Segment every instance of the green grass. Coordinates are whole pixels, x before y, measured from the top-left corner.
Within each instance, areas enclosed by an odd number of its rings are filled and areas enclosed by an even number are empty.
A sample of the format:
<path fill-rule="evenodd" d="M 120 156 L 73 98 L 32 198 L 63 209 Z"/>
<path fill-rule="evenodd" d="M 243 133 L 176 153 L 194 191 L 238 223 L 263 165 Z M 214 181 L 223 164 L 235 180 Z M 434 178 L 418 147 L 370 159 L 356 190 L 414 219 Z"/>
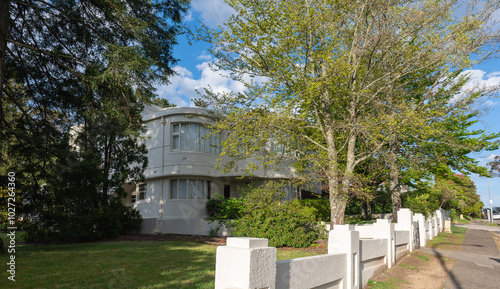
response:
<path fill-rule="evenodd" d="M 383 289 L 393 289 L 400 288 L 401 283 L 402 284 L 409 284 L 409 282 L 405 280 L 393 277 L 391 277 L 386 281 L 377 281 L 369 280 L 368 283 L 368 287 L 366 288 Z"/>
<path fill-rule="evenodd" d="M 464 227 L 452 226 L 451 227 L 452 234 L 459 235 L 465 235 L 467 230 L 468 229 Z"/>
<path fill-rule="evenodd" d="M 345 224 L 373 224 L 375 220 L 369 220 L 358 218 L 346 218 L 345 220 Z"/>
<path fill-rule="evenodd" d="M 470 224 L 471 222 L 472 221 L 468 219 L 464 219 L 456 218 L 458 219 L 453 219 L 454 224 L 455 223 L 466 224 Z"/>
<path fill-rule="evenodd" d="M 10 254 L 0 255 L 0 288 L 214 288 L 216 245 L 178 241 L 134 241 L 104 242 L 57 245 L 33 245 L 21 244 L 18 239 L 16 246 L 16 283 L 8 281 L 7 264 Z M 313 255 L 318 253 L 301 250 L 283 250 L 279 249 L 277 258 L 281 260 Z M 6 234 L 0 234 L 6 246 L 8 241 Z"/>
<path fill-rule="evenodd" d="M 410 270 L 418 270 L 421 269 L 417 267 L 409 264 L 404 263 L 401 263 L 398 265 L 402 268 Z"/>
<path fill-rule="evenodd" d="M 484 222 L 483 224 L 487 226 L 497 227 L 500 225 L 496 223 Z"/>
<path fill-rule="evenodd" d="M 441 233 L 433 239 L 426 243 L 426 247 L 442 249 L 453 251 L 460 251 L 467 228 L 455 226 L 452 226 L 451 229 L 452 233 Z"/>
<path fill-rule="evenodd" d="M 425 261 L 429 261 L 430 260 L 428 256 L 422 255 L 415 255 L 416 257 L 421 259 Z"/>

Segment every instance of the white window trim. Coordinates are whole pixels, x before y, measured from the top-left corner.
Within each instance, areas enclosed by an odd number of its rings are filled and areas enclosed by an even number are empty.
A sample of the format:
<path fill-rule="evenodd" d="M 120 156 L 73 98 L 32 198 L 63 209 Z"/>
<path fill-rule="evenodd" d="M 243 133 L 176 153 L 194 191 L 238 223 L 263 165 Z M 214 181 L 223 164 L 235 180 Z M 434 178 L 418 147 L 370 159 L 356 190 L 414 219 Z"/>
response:
<path fill-rule="evenodd" d="M 220 141 L 221 142 L 220 136 L 216 135 L 212 135 L 206 138 L 205 137 L 210 129 L 206 127 L 203 123 L 195 122 L 175 122 L 171 124 L 171 138 L 170 136 L 171 144 L 171 152 L 191 152 L 211 154 L 216 155 L 220 155 L 221 151 Z M 197 137 L 195 141 L 190 140 L 190 133 L 189 131 L 184 134 L 181 133 L 183 124 L 188 126 L 192 124 L 196 125 L 198 128 Z M 183 148 L 181 147 L 183 143 L 181 141 L 184 135 L 186 141 L 187 148 Z M 200 129 L 202 127 L 205 129 L 204 136 L 201 136 Z M 193 144 L 197 147 L 193 149 L 188 146 Z M 174 130 L 177 126 L 177 131 Z M 203 145 L 203 151 L 201 148 Z"/>
<path fill-rule="evenodd" d="M 212 181 L 206 179 L 186 178 L 176 178 L 170 179 L 169 194 L 168 199 L 172 201 L 183 201 L 204 200 L 210 200 L 213 194 L 211 184 L 212 186 Z M 185 198 L 180 198 L 180 185 L 179 185 L 181 181 L 186 181 L 186 187 Z M 196 190 L 194 193 L 194 198 L 189 198 L 189 189 L 191 181 L 194 181 L 194 187 Z M 199 192 L 198 190 L 200 182 L 203 182 L 203 198 L 199 198 Z M 173 193 L 174 181 L 176 185 L 175 199 L 173 197 L 174 191 Z"/>
<path fill-rule="evenodd" d="M 137 185 L 136 183 L 136 188 L 134 192 L 131 195 L 131 203 L 133 204 L 142 203 L 146 201 L 148 193 L 148 188 L 147 183 L 138 183 Z M 141 193 L 143 193 L 143 198 L 139 198 Z M 142 192 L 141 190 L 141 187 L 144 188 Z"/>

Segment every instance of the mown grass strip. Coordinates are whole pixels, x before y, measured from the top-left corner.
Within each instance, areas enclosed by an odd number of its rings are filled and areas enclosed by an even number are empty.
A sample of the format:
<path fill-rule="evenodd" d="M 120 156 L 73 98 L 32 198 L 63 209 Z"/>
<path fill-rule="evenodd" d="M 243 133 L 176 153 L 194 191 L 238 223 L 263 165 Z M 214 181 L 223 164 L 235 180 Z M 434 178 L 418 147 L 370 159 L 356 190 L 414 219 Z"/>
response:
<path fill-rule="evenodd" d="M 8 283 L 6 264 L 10 258 L 8 254 L 0 255 L 0 284 L 5 285 L 9 288 L 161 288 L 214 288 L 216 245 L 179 241 L 135 241 L 103 242 L 55 245 L 36 245 L 22 244 L 18 239 L 16 247 L 16 282 Z M 278 249 L 278 260 L 297 258 L 313 255 L 324 252 L 290 249 Z M 1 233 L 0 236 L 7 245 L 6 233 Z"/>
<path fill-rule="evenodd" d="M 409 282 L 403 279 L 392 277 L 391 277 L 387 279 L 389 280 L 383 281 L 377 281 L 369 280 L 367 286 L 368 284 L 367 288 L 380 289 L 394 289 L 399 288 L 403 284 L 409 284 Z"/>
<path fill-rule="evenodd" d="M 455 226 L 452 226 L 451 229 L 452 233 L 441 233 L 433 239 L 426 243 L 426 247 L 441 249 L 452 251 L 461 251 L 461 247 L 464 239 L 467 228 Z"/>

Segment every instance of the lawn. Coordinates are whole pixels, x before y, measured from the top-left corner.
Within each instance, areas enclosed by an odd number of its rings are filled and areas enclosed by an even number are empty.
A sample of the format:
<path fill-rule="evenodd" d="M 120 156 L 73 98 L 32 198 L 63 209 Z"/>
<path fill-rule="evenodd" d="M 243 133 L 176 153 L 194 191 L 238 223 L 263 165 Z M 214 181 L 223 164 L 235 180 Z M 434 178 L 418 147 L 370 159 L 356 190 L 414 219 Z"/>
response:
<path fill-rule="evenodd" d="M 433 239 L 426 243 L 426 247 L 442 249 L 453 251 L 461 251 L 461 247 L 464 239 L 467 228 L 455 226 L 452 226 L 451 229 L 452 233 L 441 233 Z"/>
<path fill-rule="evenodd" d="M 133 241 L 103 242 L 57 245 L 32 245 L 22 244 L 16 243 L 16 282 L 9 281 L 6 269 L 10 254 L 0 255 L 0 288 L 210 288 L 214 287 L 216 245 L 200 243 L 179 241 Z M 302 257 L 324 252 L 316 250 L 293 250 L 288 248 L 278 250 L 278 260 Z M 3 232 L 0 236 L 7 246 L 7 235 Z"/>

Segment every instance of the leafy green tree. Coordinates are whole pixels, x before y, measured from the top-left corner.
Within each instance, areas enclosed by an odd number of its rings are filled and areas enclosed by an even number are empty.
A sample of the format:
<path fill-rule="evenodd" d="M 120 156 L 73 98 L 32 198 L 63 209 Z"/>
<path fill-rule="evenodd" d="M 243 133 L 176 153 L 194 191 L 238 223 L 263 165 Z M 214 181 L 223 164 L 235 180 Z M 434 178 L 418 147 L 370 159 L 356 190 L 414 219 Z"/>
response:
<path fill-rule="evenodd" d="M 258 1 L 228 0 L 235 13 L 219 31 L 201 26 L 196 37 L 213 44 L 212 53 L 217 59 L 213 67 L 231 71 L 234 79 L 242 81 L 248 90 L 240 94 L 218 94 L 207 89 L 204 103 L 210 105 L 219 119 L 216 131 L 226 134 L 222 155 L 231 157 L 234 161 L 221 164 L 226 171 L 236 167 L 238 160 L 254 158 L 246 168 L 247 173 L 259 167 L 269 167 L 286 160 L 294 163 L 297 170 L 326 180 L 330 196 L 331 224 L 343 224 L 346 205 L 357 166 L 380 153 L 395 139 L 390 136 L 400 132 L 394 118 L 384 118 L 392 110 L 401 119 L 418 120 L 418 116 L 406 117 L 416 111 L 411 109 L 399 110 L 405 102 L 401 92 L 410 89 L 416 75 L 425 71 L 432 71 L 434 81 L 429 85 L 419 87 L 418 95 L 425 95 L 428 103 L 440 98 L 440 90 L 456 83 L 457 72 L 475 63 L 469 56 L 476 52 L 479 59 L 490 54 L 486 47 L 495 39 L 496 32 L 489 30 L 492 13 L 497 9 L 498 3 L 485 3 L 482 7 L 462 16 L 453 15 L 459 1 L 416 2 L 412 1 L 339 1 L 319 0 L 301 1 Z M 435 112 L 437 116 L 444 116 L 448 110 Z M 282 150 L 270 149 L 269 146 L 285 148 Z M 411 126 L 408 121 L 401 129 Z M 408 106 L 418 104 L 407 102 Z"/>
<path fill-rule="evenodd" d="M 68 236 L 69 240 L 102 238 L 105 234 L 110 236 L 121 230 L 117 220 L 128 222 L 118 215 L 133 215 L 115 199 L 122 195 L 121 183 L 140 179 L 145 165 L 144 148 L 139 141 L 142 128 L 140 114 L 144 104 L 153 101 L 156 83 L 167 83 L 176 60 L 171 56 L 182 18 L 189 5 L 189 0 L 130 1 L 114 0 L 105 2 L 81 0 L 77 1 L 20 1 L 0 0 L 0 129 L 2 160 L 7 160 L 8 168 L 2 163 L 2 171 L 15 170 L 26 206 L 25 213 L 31 216 L 33 237 L 43 241 L 52 232 L 67 232 L 81 213 L 81 229 L 77 235 Z M 95 234 L 86 229 L 104 224 L 109 220 L 110 228 L 97 229 Z"/>
<path fill-rule="evenodd" d="M 405 206 L 416 212 L 422 213 L 428 215 L 441 207 L 447 211 L 451 211 L 453 217 L 457 217 L 461 214 L 471 217 L 480 217 L 484 204 L 480 201 L 480 197 L 477 193 L 474 183 L 469 177 L 461 174 L 454 174 L 448 167 L 448 174 L 443 174 L 440 176 L 435 176 L 433 181 L 420 181 L 417 186 L 404 197 Z"/>
<path fill-rule="evenodd" d="M 412 126 L 398 132 L 389 143 L 388 157 L 390 170 L 389 181 L 393 204 L 393 214 L 397 217 L 397 212 L 401 207 L 401 194 L 399 182 L 402 174 L 408 174 L 408 178 L 417 171 L 417 178 L 430 172 L 438 178 L 447 177 L 442 174 L 444 166 L 447 175 L 450 168 L 463 173 L 475 173 L 485 176 L 487 172 L 486 168 L 479 165 L 478 161 L 471 157 L 471 153 L 487 150 L 494 150 L 498 148 L 498 144 L 492 141 L 499 137 L 500 133 L 487 134 L 482 130 L 471 130 L 472 125 L 478 122 L 479 111 L 470 109 L 470 107 L 479 96 L 477 93 L 469 96 L 464 96 L 460 102 L 450 106 L 449 102 L 453 101 L 452 97 L 456 95 L 456 90 L 451 93 L 447 93 L 448 97 L 441 97 L 445 101 L 440 104 L 433 103 L 430 108 L 427 104 L 420 104 L 413 115 L 422 121 L 414 121 Z M 438 114 L 446 111 L 446 115 L 440 117 Z M 435 109 L 439 104 L 444 109 Z"/>
<path fill-rule="evenodd" d="M 171 104 L 167 99 L 163 98 L 156 98 L 151 102 L 154 104 L 163 108 L 171 107 L 175 107 L 176 106 L 175 104 Z"/>

